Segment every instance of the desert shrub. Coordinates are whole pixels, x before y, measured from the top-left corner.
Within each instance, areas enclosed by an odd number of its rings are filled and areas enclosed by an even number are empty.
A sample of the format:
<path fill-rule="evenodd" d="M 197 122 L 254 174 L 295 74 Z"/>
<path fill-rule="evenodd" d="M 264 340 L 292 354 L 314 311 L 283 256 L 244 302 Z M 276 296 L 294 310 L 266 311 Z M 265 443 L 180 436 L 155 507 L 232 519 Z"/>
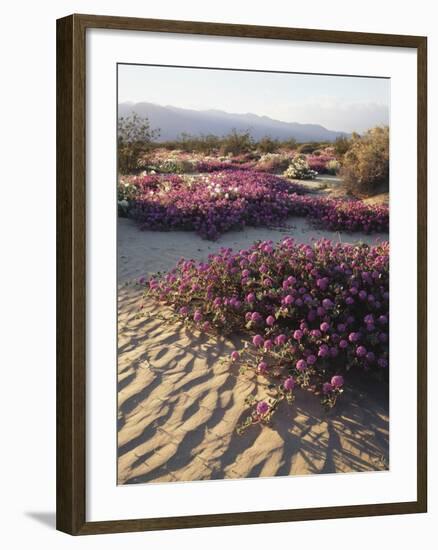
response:
<path fill-rule="evenodd" d="M 305 154 L 312 154 L 316 151 L 321 151 L 326 148 L 329 144 L 330 143 L 322 142 L 310 142 L 308 143 L 304 143 L 300 145 L 296 148 L 298 153 Z"/>
<path fill-rule="evenodd" d="M 193 172 L 195 168 L 195 164 L 185 159 L 170 158 L 159 164 L 157 168 L 160 173 L 164 173 L 168 174 L 173 173 L 180 174 Z"/>
<path fill-rule="evenodd" d="M 261 156 L 257 163 L 256 169 L 260 171 L 274 173 L 283 173 L 288 167 L 291 160 L 290 157 L 284 154 L 274 153 L 268 153 Z"/>
<path fill-rule="evenodd" d="M 136 184 L 128 178 L 121 178 L 118 183 L 117 191 L 118 199 L 118 214 L 123 217 L 128 216 L 130 204 L 134 201 L 138 193 L 138 188 Z"/>
<path fill-rule="evenodd" d="M 281 141 L 280 144 L 281 148 L 286 149 L 295 150 L 297 146 L 297 140 L 294 138 L 289 138 L 289 139 Z"/>
<path fill-rule="evenodd" d="M 334 159 L 328 161 L 325 167 L 327 173 L 332 175 L 336 175 L 339 171 L 341 166 L 338 160 Z"/>
<path fill-rule="evenodd" d="M 211 154 L 219 149 L 221 142 L 221 138 L 212 134 L 196 136 L 193 136 L 187 133 L 183 133 L 180 137 L 180 139 L 176 142 L 177 148 L 187 152 L 197 152 L 205 154 Z"/>
<path fill-rule="evenodd" d="M 262 138 L 257 144 L 257 150 L 261 153 L 265 154 L 269 153 L 273 153 L 277 151 L 278 150 L 280 145 L 278 140 L 270 138 L 269 136 Z"/>
<path fill-rule="evenodd" d="M 181 151 L 173 151 L 164 157 L 162 153 L 154 155 L 150 153 L 140 156 L 137 162 L 137 167 L 147 172 L 169 174 L 174 173 L 178 174 L 191 173 L 196 170 L 197 161 L 190 157 L 185 153 L 181 153 Z"/>
<path fill-rule="evenodd" d="M 160 131 L 157 129 L 151 129 L 149 119 L 141 117 L 134 113 L 127 117 L 120 117 L 118 120 L 118 132 L 117 136 L 118 144 L 118 164 L 120 173 L 126 173 L 138 169 L 138 159 L 152 149 L 152 143 L 159 135 Z"/>
<path fill-rule="evenodd" d="M 304 155 L 296 155 L 291 161 L 288 167 L 283 174 L 286 177 L 292 179 L 307 180 L 316 178 L 317 172 L 311 169 L 310 168 Z"/>
<path fill-rule="evenodd" d="M 220 138 L 211 134 L 201 136 L 202 139 L 196 144 L 195 151 L 205 154 L 211 154 L 219 150 L 220 146 Z"/>
<path fill-rule="evenodd" d="M 254 161 L 244 161 L 236 159 L 232 157 L 231 158 L 211 159 L 201 160 L 196 163 L 196 172 L 203 173 L 221 172 L 227 170 L 249 170 L 254 168 Z"/>
<path fill-rule="evenodd" d="M 222 138 L 221 143 L 221 154 L 228 154 L 237 155 L 241 154 L 246 153 L 252 150 L 254 146 L 253 140 L 249 131 L 240 132 L 235 129 L 233 129 L 230 133 Z"/>
<path fill-rule="evenodd" d="M 316 148 L 314 145 L 306 143 L 299 145 L 297 148 L 298 153 L 305 154 L 311 154 Z"/>
<path fill-rule="evenodd" d="M 353 135 L 349 149 L 344 156 L 342 164 L 342 175 L 345 185 L 349 192 L 360 195 L 370 195 L 387 190 L 389 183 L 389 129 L 386 125 L 385 127 L 376 127 L 369 130 L 362 136 L 355 134 Z"/>
<path fill-rule="evenodd" d="M 348 138 L 339 136 L 341 137 L 336 138 L 335 142 L 334 143 L 334 148 L 336 156 L 341 157 L 348 151 L 350 145 L 350 141 Z"/>

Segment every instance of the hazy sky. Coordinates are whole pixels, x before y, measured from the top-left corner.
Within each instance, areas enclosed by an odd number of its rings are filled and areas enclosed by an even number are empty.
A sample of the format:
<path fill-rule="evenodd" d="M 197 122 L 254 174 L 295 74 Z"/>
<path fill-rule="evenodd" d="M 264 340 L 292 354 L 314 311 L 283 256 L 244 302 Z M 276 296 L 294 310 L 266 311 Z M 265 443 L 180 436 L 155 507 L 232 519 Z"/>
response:
<path fill-rule="evenodd" d="M 295 122 L 320 124 L 331 130 L 360 132 L 379 124 L 389 124 L 390 79 L 354 77 L 273 73 L 258 72 L 126 65 L 118 65 L 119 102 L 151 102 L 164 106 L 169 105 L 198 110 L 217 109 L 232 113 L 252 113 L 288 122 Z"/>

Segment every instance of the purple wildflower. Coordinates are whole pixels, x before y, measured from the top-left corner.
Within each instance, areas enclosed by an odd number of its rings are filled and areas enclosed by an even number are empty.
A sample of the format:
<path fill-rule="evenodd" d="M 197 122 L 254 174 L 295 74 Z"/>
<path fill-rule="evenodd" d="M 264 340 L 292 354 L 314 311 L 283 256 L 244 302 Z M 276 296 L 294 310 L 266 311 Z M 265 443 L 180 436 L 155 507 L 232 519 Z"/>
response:
<path fill-rule="evenodd" d="M 259 416 L 264 416 L 269 410 L 270 408 L 267 402 L 265 401 L 260 401 L 259 403 L 258 401 L 256 408 L 257 414 L 261 415 Z"/>
<path fill-rule="evenodd" d="M 283 386 L 286 391 L 292 391 L 295 385 L 295 379 L 291 376 L 287 378 L 286 379 L 283 384 Z"/>

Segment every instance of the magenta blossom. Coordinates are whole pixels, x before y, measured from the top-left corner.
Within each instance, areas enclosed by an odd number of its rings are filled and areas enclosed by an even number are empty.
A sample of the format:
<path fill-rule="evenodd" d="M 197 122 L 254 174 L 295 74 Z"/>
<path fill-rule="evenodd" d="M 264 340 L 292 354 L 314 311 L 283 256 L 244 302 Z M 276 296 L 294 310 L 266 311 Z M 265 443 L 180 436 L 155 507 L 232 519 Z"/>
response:
<path fill-rule="evenodd" d="M 336 375 L 331 378 L 331 385 L 335 388 L 340 388 L 343 386 L 344 382 L 344 380 L 342 376 L 340 375 Z"/>
<path fill-rule="evenodd" d="M 277 336 L 275 341 L 277 345 L 284 345 L 286 343 L 287 339 L 286 335 L 285 334 L 281 334 Z"/>
<path fill-rule="evenodd" d="M 272 340 L 270 339 L 268 339 L 264 341 L 264 347 L 266 350 L 270 350 L 272 349 L 274 345 Z"/>
<path fill-rule="evenodd" d="M 195 178 L 189 187 L 183 176 L 173 174 L 164 174 L 127 177 L 121 183 L 130 183 L 135 189 L 128 213 L 142 228 L 157 229 L 192 229 L 204 238 L 215 240 L 224 232 L 246 225 L 253 226 L 273 226 L 293 215 L 307 218 L 314 225 L 332 230 L 361 231 L 369 232 L 387 231 L 389 222 L 389 210 L 387 206 L 368 205 L 359 200 L 348 201 L 311 195 L 301 186 L 272 174 L 252 170 L 242 164 L 209 161 L 197 162 L 197 170 L 209 172 L 207 186 L 204 178 Z M 315 252 L 310 246 L 302 249 L 305 259 L 313 260 Z M 259 250 L 270 256 L 275 250 L 272 244 L 266 244 Z M 327 290 L 325 282 L 321 282 L 322 288 Z M 247 259 L 253 264 L 253 255 Z M 325 276 L 317 280 L 323 281 Z"/>
<path fill-rule="evenodd" d="M 305 371 L 307 368 L 307 364 L 305 360 L 303 359 L 301 359 L 297 361 L 296 366 L 297 370 L 301 371 Z"/>
<path fill-rule="evenodd" d="M 292 391 L 295 385 L 295 379 L 291 376 L 284 381 L 283 386 L 286 391 Z"/>
<path fill-rule="evenodd" d="M 334 374 L 362 370 L 362 376 L 368 373 L 373 381 L 378 379 L 373 376 L 377 370 L 382 380 L 386 380 L 389 357 L 389 305 L 387 292 L 389 287 L 389 243 L 381 242 L 374 246 L 342 243 L 322 239 L 309 245 L 300 244 L 292 238 L 285 238 L 277 244 L 256 242 L 247 249 L 235 251 L 227 247 L 217 248 L 204 261 L 182 260 L 168 273 L 152 276 L 153 283 L 145 285 L 145 297 L 153 299 L 179 313 L 179 319 L 203 315 L 199 327 L 206 327 L 205 322 L 217 334 L 241 335 L 253 343 L 240 349 L 230 359 L 251 367 L 257 372 L 260 361 L 272 366 L 272 383 L 282 388 L 290 369 L 300 386 L 308 381 L 310 391 L 321 388 L 324 381 L 329 382 Z M 240 273 L 247 268 L 252 272 L 248 284 L 243 284 Z M 330 281 L 324 291 L 316 284 L 323 276 Z M 261 275 L 258 268 L 263 264 L 269 267 L 268 275 Z M 329 299 L 336 307 L 322 308 L 323 299 Z M 272 279 L 272 287 L 262 287 L 266 276 Z M 346 296 L 354 296 L 354 302 L 350 307 L 345 303 Z M 362 289 L 366 291 L 367 299 L 363 301 L 357 296 Z M 287 279 L 292 271 L 296 280 L 293 286 Z M 265 321 L 271 316 L 276 320 L 271 326 Z M 295 305 L 286 306 L 286 294 Z M 253 293 L 256 306 L 247 297 Z M 313 251 L 310 258 L 306 252 L 309 248 Z M 331 382 L 336 396 L 339 392 Z M 281 289 L 285 281 L 288 290 Z M 362 273 L 369 273 L 364 280 Z"/>
<path fill-rule="evenodd" d="M 273 326 L 275 322 L 275 317 L 271 315 L 266 318 L 266 324 L 269 326 Z"/>
<path fill-rule="evenodd" d="M 323 291 L 325 291 L 327 288 L 329 283 L 329 279 L 326 277 L 322 278 L 321 278 L 316 281 L 317 287 Z"/>
<path fill-rule="evenodd" d="M 264 342 L 264 340 L 262 336 L 260 335 L 255 335 L 252 340 L 254 346 L 262 346 Z"/>
<path fill-rule="evenodd" d="M 267 372 L 268 368 L 268 366 L 266 362 L 263 361 L 259 363 L 257 367 L 257 370 L 259 374 L 264 374 Z"/>
<path fill-rule="evenodd" d="M 195 322 L 199 322 L 201 321 L 203 317 L 201 311 L 197 310 L 196 310 L 193 316 L 193 318 Z"/>
<path fill-rule="evenodd" d="M 316 311 L 314 310 L 310 310 L 307 315 L 307 320 L 310 322 L 314 321 L 316 318 Z"/>
<path fill-rule="evenodd" d="M 256 410 L 258 415 L 263 416 L 268 412 L 270 408 L 267 402 L 265 401 L 261 401 L 257 403 Z"/>

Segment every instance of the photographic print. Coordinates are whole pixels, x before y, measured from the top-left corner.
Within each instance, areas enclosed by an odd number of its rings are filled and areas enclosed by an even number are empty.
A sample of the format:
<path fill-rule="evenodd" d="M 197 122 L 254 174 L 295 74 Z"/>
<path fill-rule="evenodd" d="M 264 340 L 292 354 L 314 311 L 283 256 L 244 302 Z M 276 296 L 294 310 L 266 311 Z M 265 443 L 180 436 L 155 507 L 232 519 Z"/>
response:
<path fill-rule="evenodd" d="M 307 74 L 127 64 L 117 64 L 117 104 L 118 390 L 117 483 L 130 484 L 369 472 L 389 470 L 389 261 L 389 137 L 390 79 L 365 76 Z"/>

